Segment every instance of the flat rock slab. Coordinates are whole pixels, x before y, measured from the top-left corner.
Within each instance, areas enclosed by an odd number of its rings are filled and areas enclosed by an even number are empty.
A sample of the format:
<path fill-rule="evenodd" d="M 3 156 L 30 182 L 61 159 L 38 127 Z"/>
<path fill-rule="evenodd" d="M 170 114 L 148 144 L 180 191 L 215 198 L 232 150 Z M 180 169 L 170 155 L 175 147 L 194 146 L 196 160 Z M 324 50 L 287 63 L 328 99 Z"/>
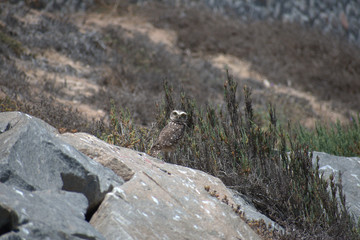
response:
<path fill-rule="evenodd" d="M 127 182 L 106 195 L 105 199 L 91 219 L 90 223 L 108 239 L 261 239 L 258 235 L 235 213 L 229 205 L 234 204 L 232 198 L 232 194 L 219 179 L 200 171 L 180 166 L 162 162 L 145 154 L 107 144 L 93 136 L 84 133 L 68 134 L 61 135 L 62 139 L 92 157 L 97 161 L 105 165 L 126 166 L 123 174 L 131 176 Z M 226 198 L 229 204 L 224 203 L 216 197 L 211 196 L 205 188 L 209 187 L 211 192 L 215 190 L 220 199 Z"/>
<path fill-rule="evenodd" d="M 0 182 L 0 239 L 50 239 L 54 240 L 71 239 L 105 239 L 101 234 L 92 227 L 89 223 L 85 221 L 85 214 L 87 206 L 87 198 L 82 194 L 69 192 L 58 190 L 50 190 L 30 192 L 13 186 L 8 186 Z"/>
<path fill-rule="evenodd" d="M 338 176 L 339 172 L 343 173 L 342 174 L 342 179 L 343 191 L 346 197 L 346 203 L 349 208 L 349 211 L 354 214 L 357 220 L 360 216 L 360 158 L 356 157 L 344 157 L 334 156 L 326 153 L 318 152 L 313 152 L 313 163 L 315 167 L 316 162 L 316 158 L 319 157 L 319 170 L 323 172 L 325 177 L 327 177 L 331 174 Z"/>
<path fill-rule="evenodd" d="M 0 114 L 0 182 L 10 186 L 15 186 L 21 189 L 30 191 L 51 189 L 83 193 L 89 201 L 89 211 L 91 211 L 99 205 L 104 198 L 106 193 L 112 190 L 114 186 L 121 185 L 124 181 L 112 171 L 86 156 L 70 145 L 60 140 L 56 129 L 47 124 L 41 120 L 26 114 L 18 112 L 5 112 Z"/>

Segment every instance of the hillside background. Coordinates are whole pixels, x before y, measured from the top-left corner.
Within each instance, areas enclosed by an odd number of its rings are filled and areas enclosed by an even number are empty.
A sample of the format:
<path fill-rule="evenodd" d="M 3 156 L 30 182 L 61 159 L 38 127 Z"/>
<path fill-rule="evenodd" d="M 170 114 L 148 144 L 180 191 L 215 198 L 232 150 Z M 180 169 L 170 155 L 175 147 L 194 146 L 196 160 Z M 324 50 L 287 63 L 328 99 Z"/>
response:
<path fill-rule="evenodd" d="M 93 119 L 108 122 L 111 98 L 117 106 L 128 109 L 138 124 L 149 126 L 155 121 L 156 105 L 161 102 L 163 94 L 162 85 L 164 80 L 168 81 L 177 93 L 185 92 L 203 106 L 223 104 L 223 83 L 226 77 L 225 70 L 229 70 L 241 88 L 246 85 L 252 88 L 257 119 L 262 120 L 270 101 L 276 106 L 279 120 L 285 123 L 289 120 L 313 129 L 316 121 L 347 123 L 359 110 L 360 93 L 359 6 L 358 1 L 335 1 L 327 4 L 310 1 L 215 1 L 64 1 L 53 1 L 30 0 L 26 1 L 6 1 L 1 4 L 0 33 L 1 70 L 0 75 L 0 95 L 24 105 L 36 115 L 49 120 L 59 127 L 81 130 Z M 76 109 L 80 114 L 81 124 L 74 124 L 70 117 Z"/>

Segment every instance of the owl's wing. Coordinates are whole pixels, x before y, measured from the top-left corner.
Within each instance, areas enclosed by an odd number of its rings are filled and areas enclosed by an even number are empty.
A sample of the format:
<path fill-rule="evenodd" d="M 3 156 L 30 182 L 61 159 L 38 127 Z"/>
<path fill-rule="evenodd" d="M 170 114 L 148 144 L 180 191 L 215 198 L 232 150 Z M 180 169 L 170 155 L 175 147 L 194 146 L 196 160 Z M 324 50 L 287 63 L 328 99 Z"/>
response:
<path fill-rule="evenodd" d="M 170 123 L 166 125 L 160 133 L 158 138 L 156 142 L 153 146 L 150 151 L 150 155 L 155 156 L 155 157 L 162 151 L 168 151 L 173 149 L 177 143 L 182 137 L 184 133 L 184 130 L 185 126 L 181 124 L 173 123 L 175 122 L 170 122 Z"/>
<path fill-rule="evenodd" d="M 169 124 L 165 126 L 161 132 L 160 132 L 158 140 L 156 143 L 156 144 L 160 144 L 161 146 L 170 147 L 177 143 L 182 137 L 184 133 L 184 125 L 178 124 L 171 122 Z"/>

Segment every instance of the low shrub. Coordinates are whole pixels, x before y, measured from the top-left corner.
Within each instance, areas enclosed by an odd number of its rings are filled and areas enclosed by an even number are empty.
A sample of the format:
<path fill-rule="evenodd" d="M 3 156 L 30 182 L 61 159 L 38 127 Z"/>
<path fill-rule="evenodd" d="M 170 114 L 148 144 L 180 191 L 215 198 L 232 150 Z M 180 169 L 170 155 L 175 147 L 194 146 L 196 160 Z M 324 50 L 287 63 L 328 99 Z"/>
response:
<path fill-rule="evenodd" d="M 198 107 L 195 102 L 184 94 L 180 94 L 176 100 L 172 87 L 164 81 L 164 102 L 158 106 L 157 123 L 149 129 L 135 126 L 132 122 L 129 112 L 121 110 L 118 117 L 114 107 L 111 113 L 111 134 L 102 137 L 109 142 L 132 148 L 141 151 L 148 151 L 158 135 L 160 129 L 164 127 L 172 110 L 179 109 L 186 111 L 189 119 L 184 137 L 175 152 L 166 157 L 165 161 L 186 166 L 204 171 L 220 178 L 228 186 L 248 197 L 258 210 L 277 222 L 286 229 L 286 235 L 278 238 L 287 239 L 359 239 L 359 228 L 346 209 L 345 197 L 342 191 L 341 178 L 339 182 L 335 182 L 333 175 L 327 182 L 319 172 L 319 168 L 312 165 L 312 154 L 309 154 L 310 148 L 297 139 L 293 126 L 289 125 L 286 130 L 277 125 L 276 113 L 274 107 L 269 106 L 269 122 L 264 126 L 255 122 L 251 98 L 251 89 L 245 86 L 243 90 L 244 108 L 241 112 L 237 91 L 237 85 L 228 73 L 224 86 L 224 95 L 225 105 L 216 107 L 210 105 L 203 108 Z M 291 149 L 289 154 L 286 149 Z"/>

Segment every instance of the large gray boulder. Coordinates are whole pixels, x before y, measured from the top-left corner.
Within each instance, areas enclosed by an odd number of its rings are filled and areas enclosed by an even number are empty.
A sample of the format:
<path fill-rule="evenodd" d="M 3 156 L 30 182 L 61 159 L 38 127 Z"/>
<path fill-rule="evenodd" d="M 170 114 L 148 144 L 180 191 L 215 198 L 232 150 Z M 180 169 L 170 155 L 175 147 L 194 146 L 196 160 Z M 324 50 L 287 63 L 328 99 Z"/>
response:
<path fill-rule="evenodd" d="M 328 178 L 330 174 L 334 174 L 337 180 L 340 172 L 342 173 L 342 179 L 343 191 L 346 197 L 346 203 L 349 210 L 354 215 L 356 219 L 360 219 L 360 158 L 356 157 L 346 157 L 334 156 L 326 153 L 320 152 L 313 152 L 313 163 L 315 167 L 316 162 L 316 158 L 319 157 L 319 170 L 323 173 L 325 178 Z"/>
<path fill-rule="evenodd" d="M 85 221 L 85 213 L 88 205 L 86 197 L 82 194 L 69 192 L 58 190 L 47 190 L 30 192 L 15 186 L 10 186 L 0 183 L 0 240 L 21 239 L 50 239 L 54 240 L 71 239 L 105 239 L 101 234 L 94 229 L 89 223 Z"/>
<path fill-rule="evenodd" d="M 129 181 L 113 189 L 112 193 L 108 193 L 97 211 L 90 220 L 91 224 L 108 239 L 250 239 L 261 239 L 241 218 L 232 208 L 236 205 L 233 199 L 233 195 L 219 179 L 201 171 L 166 163 L 142 153 L 108 144 L 88 134 L 82 133 L 66 133 L 61 136 L 62 139 L 102 164 L 110 167 Z"/>
<path fill-rule="evenodd" d="M 62 190 L 81 193 L 85 195 L 89 203 L 88 212 L 94 211 L 104 198 L 105 194 L 113 189 L 114 186 L 123 184 L 123 180 L 118 176 L 114 172 L 89 158 L 70 145 L 60 140 L 56 129 L 37 118 L 18 112 L 6 112 L 0 114 L 0 181 L 8 186 L 12 186 L 29 191 L 53 189 L 51 190 Z"/>

